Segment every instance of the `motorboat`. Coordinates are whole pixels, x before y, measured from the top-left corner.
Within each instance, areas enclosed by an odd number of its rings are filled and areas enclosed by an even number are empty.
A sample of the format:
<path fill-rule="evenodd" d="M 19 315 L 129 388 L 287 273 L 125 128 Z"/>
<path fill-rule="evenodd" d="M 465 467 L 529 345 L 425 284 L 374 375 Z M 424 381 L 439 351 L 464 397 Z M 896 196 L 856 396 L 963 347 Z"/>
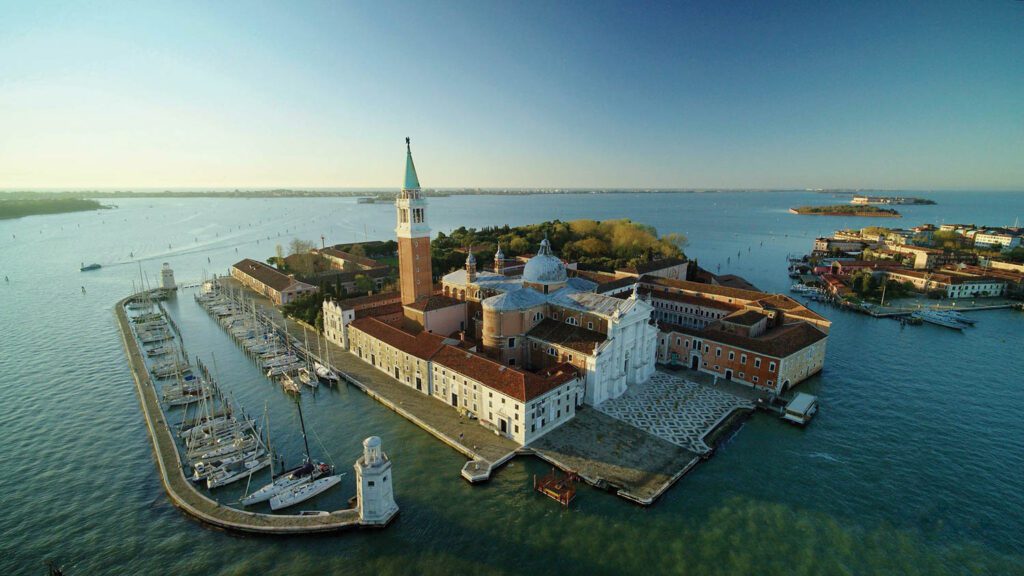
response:
<path fill-rule="evenodd" d="M 801 392 L 796 395 L 785 407 L 781 418 L 802 426 L 807 424 L 817 411 L 818 407 L 817 397 L 813 395 Z"/>
<path fill-rule="evenodd" d="M 80 271 L 84 272 L 89 271 L 97 270 L 102 267 L 99 263 L 94 263 L 89 265 L 85 265 L 83 261 L 80 267 Z"/>
<path fill-rule="evenodd" d="M 963 330 L 965 325 L 940 311 L 930 310 L 922 310 L 915 313 L 911 316 L 919 318 L 924 321 L 933 324 L 957 330 Z"/>

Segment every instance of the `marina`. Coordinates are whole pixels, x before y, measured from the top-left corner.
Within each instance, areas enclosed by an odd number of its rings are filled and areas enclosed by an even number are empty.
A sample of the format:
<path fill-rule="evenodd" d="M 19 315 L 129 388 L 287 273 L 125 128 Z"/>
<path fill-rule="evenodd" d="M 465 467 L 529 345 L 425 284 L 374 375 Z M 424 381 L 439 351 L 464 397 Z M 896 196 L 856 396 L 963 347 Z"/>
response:
<path fill-rule="evenodd" d="M 147 372 L 143 353 L 133 335 L 128 313 L 129 303 L 139 298 L 134 296 L 120 301 L 114 309 L 151 439 L 159 473 L 166 492 L 176 506 L 193 517 L 212 526 L 242 532 L 261 534 L 303 534 L 334 531 L 360 526 L 385 526 L 394 515 L 367 519 L 356 509 L 339 510 L 322 514 L 271 514 L 250 512 L 222 504 L 200 493 L 194 486 L 195 481 L 204 482 L 210 490 L 248 478 L 271 465 L 272 460 L 251 421 L 234 422 L 230 408 L 182 421 L 196 423 L 194 427 L 181 429 L 178 434 L 188 448 L 187 456 L 195 470 L 192 478 L 187 478 L 175 436 L 166 422 L 154 384 Z M 271 509 L 276 511 L 302 502 L 336 485 L 342 479 L 338 474 L 313 480 L 311 475 L 300 475 L 301 480 L 275 490 L 269 499 Z M 197 393 L 195 402 L 209 400 L 213 394 Z M 187 403 L 167 402 L 166 392 L 164 403 L 170 407 Z M 203 368 L 202 373 L 209 379 L 209 372 Z M 211 385 L 200 384 L 202 390 Z M 227 434 L 220 434 L 217 430 L 226 430 Z"/>

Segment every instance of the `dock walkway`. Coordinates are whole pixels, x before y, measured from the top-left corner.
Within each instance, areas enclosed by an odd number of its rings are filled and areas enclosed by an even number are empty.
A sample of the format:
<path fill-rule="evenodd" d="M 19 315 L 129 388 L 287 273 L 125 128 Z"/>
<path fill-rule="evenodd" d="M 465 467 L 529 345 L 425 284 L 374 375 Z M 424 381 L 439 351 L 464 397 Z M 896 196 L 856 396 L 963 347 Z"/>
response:
<path fill-rule="evenodd" d="M 149 434 L 162 483 L 172 503 L 191 516 L 212 526 L 235 531 L 262 534 L 301 534 L 331 532 L 361 525 L 359 514 L 355 509 L 341 510 L 318 516 L 280 515 L 248 512 L 223 505 L 199 492 L 185 476 L 184 469 L 173 435 L 168 426 L 153 383 L 148 373 L 142 353 L 131 329 L 124 305 L 130 297 L 115 305 L 115 314 Z"/>

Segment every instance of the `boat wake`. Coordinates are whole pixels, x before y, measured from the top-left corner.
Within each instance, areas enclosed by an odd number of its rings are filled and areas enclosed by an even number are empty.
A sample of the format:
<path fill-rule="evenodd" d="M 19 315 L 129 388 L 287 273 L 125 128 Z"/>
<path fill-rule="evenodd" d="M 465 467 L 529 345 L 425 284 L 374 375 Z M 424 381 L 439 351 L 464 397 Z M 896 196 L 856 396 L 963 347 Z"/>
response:
<path fill-rule="evenodd" d="M 839 458 L 828 453 L 820 452 L 813 452 L 808 454 L 808 457 L 812 458 L 821 459 L 829 461 L 839 463 L 844 462 Z"/>

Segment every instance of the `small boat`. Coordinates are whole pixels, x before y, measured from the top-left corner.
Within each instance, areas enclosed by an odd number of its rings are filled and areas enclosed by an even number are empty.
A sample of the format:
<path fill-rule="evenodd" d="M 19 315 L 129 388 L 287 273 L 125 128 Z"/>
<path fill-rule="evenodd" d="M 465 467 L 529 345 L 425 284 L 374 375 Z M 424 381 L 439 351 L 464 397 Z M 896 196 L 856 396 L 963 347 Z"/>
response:
<path fill-rule="evenodd" d="M 211 489 L 226 485 L 248 477 L 260 470 L 270 465 L 271 459 L 270 455 L 264 457 L 247 460 L 239 466 L 219 470 L 207 478 L 207 487 Z"/>
<path fill-rule="evenodd" d="M 298 379 L 304 384 L 313 388 L 319 388 L 319 381 L 316 375 L 307 368 L 303 367 L 298 369 Z"/>
<path fill-rule="evenodd" d="M 782 415 L 782 419 L 801 425 L 806 425 L 811 419 L 817 411 L 818 407 L 817 397 L 813 395 L 801 392 L 796 395 L 786 406 Z"/>
<path fill-rule="evenodd" d="M 85 265 L 83 261 L 81 264 L 80 271 L 84 272 L 87 271 L 99 270 L 102 266 L 98 263 L 94 263 L 89 265 Z"/>
<path fill-rule="evenodd" d="M 328 516 L 331 514 L 326 511 L 308 510 L 298 512 L 298 516 Z"/>
<path fill-rule="evenodd" d="M 331 475 L 286 490 L 273 496 L 270 500 L 270 505 L 272 510 L 277 510 L 289 507 L 301 503 L 322 493 L 340 483 L 343 475 Z"/>
<path fill-rule="evenodd" d="M 334 384 L 340 381 L 339 376 L 334 371 L 315 361 L 314 366 L 314 371 L 319 378 L 328 382 L 329 383 Z"/>
<path fill-rule="evenodd" d="M 299 382 L 289 374 L 286 373 L 281 375 L 281 384 L 285 391 L 295 393 L 301 393 L 301 386 Z"/>

